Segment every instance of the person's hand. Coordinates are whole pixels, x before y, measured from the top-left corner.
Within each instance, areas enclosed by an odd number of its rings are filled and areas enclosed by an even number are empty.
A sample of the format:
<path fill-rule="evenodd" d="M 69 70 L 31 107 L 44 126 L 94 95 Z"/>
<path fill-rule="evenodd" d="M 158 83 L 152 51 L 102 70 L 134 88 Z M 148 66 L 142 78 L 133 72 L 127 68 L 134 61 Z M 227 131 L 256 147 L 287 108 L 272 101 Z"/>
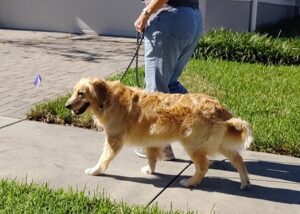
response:
<path fill-rule="evenodd" d="M 145 28 L 147 23 L 148 17 L 146 16 L 142 13 L 135 22 L 134 24 L 136 31 L 141 33 L 142 32 L 143 32 Z"/>

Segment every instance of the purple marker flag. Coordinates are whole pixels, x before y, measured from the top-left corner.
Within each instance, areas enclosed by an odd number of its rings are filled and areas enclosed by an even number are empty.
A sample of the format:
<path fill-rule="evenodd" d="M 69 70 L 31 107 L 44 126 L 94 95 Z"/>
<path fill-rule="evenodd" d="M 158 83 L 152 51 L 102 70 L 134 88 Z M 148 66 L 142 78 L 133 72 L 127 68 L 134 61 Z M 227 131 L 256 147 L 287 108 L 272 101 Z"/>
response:
<path fill-rule="evenodd" d="M 39 87 L 41 83 L 42 79 L 40 75 L 38 73 L 35 77 L 33 84 L 37 87 Z"/>

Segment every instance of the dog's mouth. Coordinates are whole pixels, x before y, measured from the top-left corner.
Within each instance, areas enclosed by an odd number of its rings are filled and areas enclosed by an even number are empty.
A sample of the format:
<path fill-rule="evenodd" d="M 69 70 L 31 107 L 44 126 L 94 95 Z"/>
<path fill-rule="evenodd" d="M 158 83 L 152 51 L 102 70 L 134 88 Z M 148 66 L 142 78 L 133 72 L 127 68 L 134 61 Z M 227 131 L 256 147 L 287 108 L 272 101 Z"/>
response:
<path fill-rule="evenodd" d="M 90 104 L 91 103 L 87 102 L 83 104 L 79 109 L 73 110 L 72 111 L 75 115 L 79 115 L 85 112 L 86 110 L 90 105 Z"/>

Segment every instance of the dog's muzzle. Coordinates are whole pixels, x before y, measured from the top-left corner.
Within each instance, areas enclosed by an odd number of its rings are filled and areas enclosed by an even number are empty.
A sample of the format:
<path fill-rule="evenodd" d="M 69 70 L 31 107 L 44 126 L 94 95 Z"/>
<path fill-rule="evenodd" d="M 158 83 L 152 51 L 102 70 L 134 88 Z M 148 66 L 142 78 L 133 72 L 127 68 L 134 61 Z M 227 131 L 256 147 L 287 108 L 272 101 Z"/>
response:
<path fill-rule="evenodd" d="M 66 103 L 65 107 L 71 110 L 72 110 L 73 114 L 78 115 L 79 115 L 85 112 L 90 105 L 90 104 L 91 103 L 87 102 L 83 104 L 80 108 L 75 110 L 71 108 L 73 107 L 71 106 L 73 105 L 69 104 Z"/>

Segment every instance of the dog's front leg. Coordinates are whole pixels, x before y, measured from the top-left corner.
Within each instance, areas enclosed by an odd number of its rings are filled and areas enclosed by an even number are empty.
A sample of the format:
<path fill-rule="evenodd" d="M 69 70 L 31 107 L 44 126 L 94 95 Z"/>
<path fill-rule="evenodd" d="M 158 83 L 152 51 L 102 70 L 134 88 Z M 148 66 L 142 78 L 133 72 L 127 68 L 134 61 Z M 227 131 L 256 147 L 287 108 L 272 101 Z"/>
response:
<path fill-rule="evenodd" d="M 108 167 L 110 163 L 122 148 L 122 142 L 121 140 L 116 138 L 108 137 L 105 143 L 103 151 L 101 156 L 98 162 L 93 168 L 89 168 L 85 170 L 85 174 L 90 175 L 99 175 L 105 171 Z"/>

